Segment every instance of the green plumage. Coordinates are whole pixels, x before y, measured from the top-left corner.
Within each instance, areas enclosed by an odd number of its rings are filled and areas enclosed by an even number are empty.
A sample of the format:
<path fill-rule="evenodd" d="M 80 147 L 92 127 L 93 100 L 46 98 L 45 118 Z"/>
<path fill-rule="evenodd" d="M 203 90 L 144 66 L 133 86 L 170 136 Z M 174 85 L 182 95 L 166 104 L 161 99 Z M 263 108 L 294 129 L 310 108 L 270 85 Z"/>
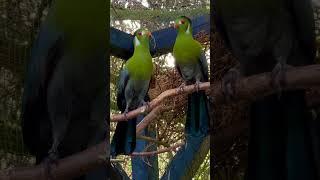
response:
<path fill-rule="evenodd" d="M 82 56 L 90 53 L 96 49 L 101 49 L 102 46 L 106 47 L 108 42 L 105 34 L 108 22 L 106 22 L 108 15 L 106 9 L 106 4 L 105 0 L 94 0 L 91 2 L 84 0 L 56 0 L 53 5 L 51 14 L 54 15 L 49 17 L 58 31 L 64 32 L 65 38 L 66 48 L 76 52 L 75 54 Z"/>
<path fill-rule="evenodd" d="M 175 22 L 175 28 L 177 29 L 178 33 L 173 49 L 173 55 L 175 59 L 176 68 L 186 84 L 190 85 L 195 83 L 197 87 L 200 82 L 208 82 L 208 64 L 200 43 L 193 39 L 192 30 L 192 23 L 190 19 L 184 16 L 180 16 Z M 203 91 L 198 91 L 188 95 L 188 107 L 186 123 L 185 129 L 187 134 L 191 134 L 195 136 L 203 135 L 207 133 L 208 124 L 209 118 L 208 113 L 208 109 L 205 92 Z"/>
<path fill-rule="evenodd" d="M 188 95 L 188 105 L 186 115 L 185 130 L 186 142 L 186 146 L 180 149 L 168 167 L 164 175 L 161 179 L 163 180 L 172 179 L 192 179 L 187 175 L 193 163 L 197 160 L 199 152 L 198 150 L 205 142 L 205 138 L 208 134 L 209 124 L 209 108 L 206 95 L 204 90 L 199 90 Z M 175 28 L 177 29 L 178 33 L 173 50 L 173 54 L 175 58 L 176 67 L 185 84 L 194 84 L 198 88 L 199 82 L 208 82 L 208 64 L 200 43 L 193 39 L 192 33 L 191 20 L 183 15 L 175 21 Z"/>
<path fill-rule="evenodd" d="M 183 64 L 198 63 L 199 60 L 201 55 L 202 49 L 202 48 L 201 44 L 197 41 L 193 39 L 192 32 L 191 24 L 189 25 L 188 26 L 187 21 L 185 21 L 186 22 L 185 24 L 181 24 L 178 30 L 178 34 L 173 49 L 173 55 L 175 58 L 177 64 Z M 176 20 L 176 23 L 178 23 L 179 20 Z"/>
<path fill-rule="evenodd" d="M 107 63 L 106 58 L 108 38 L 107 26 L 108 20 L 108 15 L 106 10 L 107 2 L 103 0 L 95 0 L 91 1 L 79 0 L 57 0 L 53 2 L 48 15 L 41 25 L 36 39 L 33 43 L 31 55 L 27 68 L 23 96 L 21 118 L 24 142 L 29 149 L 31 154 L 35 156 L 37 164 L 44 162 L 47 170 L 55 160 L 66 157 L 84 150 L 96 144 L 106 140 L 106 135 L 109 127 L 106 126 L 107 108 L 107 102 L 105 99 L 108 93 L 107 89 L 108 85 L 107 80 Z M 85 176 L 81 176 L 80 179 L 106 179 L 108 175 L 107 167 L 102 167 L 87 172 Z M 48 172 L 49 177 L 52 175 Z"/>
<path fill-rule="evenodd" d="M 129 75 L 132 79 L 139 80 L 150 80 L 153 70 L 152 58 L 150 53 L 149 51 L 149 47 L 147 47 L 145 42 L 141 42 L 143 43 L 139 45 L 141 46 L 137 46 L 135 49 L 133 56 L 126 62 L 125 67 L 126 68 L 128 69 Z M 150 43 L 148 42 L 147 42 L 148 44 Z"/>
<path fill-rule="evenodd" d="M 265 0 L 261 1 L 247 0 L 217 0 L 213 2 L 216 30 L 219 31 L 225 42 L 233 54 L 239 61 L 241 72 L 243 76 L 248 76 L 266 72 L 275 71 L 279 65 L 287 63 L 292 66 L 301 66 L 313 63 L 315 54 L 314 39 L 314 21 L 313 12 L 310 0 Z M 314 162 L 310 135 L 308 131 L 308 125 L 310 121 L 305 100 L 305 90 L 293 90 L 291 91 L 282 91 L 279 97 L 278 94 L 272 94 L 259 99 L 252 103 L 249 109 L 250 129 L 248 163 L 248 167 L 246 175 L 246 179 L 251 180 L 268 180 L 272 179 L 291 180 L 296 180 L 305 179 L 312 180 L 316 179 L 316 169 Z M 286 67 L 279 71 L 285 72 Z M 272 77 L 272 84 L 276 78 Z M 280 85 L 286 84 L 284 79 L 284 83 Z"/>
<path fill-rule="evenodd" d="M 192 34 L 180 33 L 179 33 L 177 37 L 176 42 L 173 49 L 173 54 L 176 60 L 176 63 L 181 64 L 196 63 L 199 61 L 201 52 L 202 52 L 202 48 L 201 44 L 193 39 Z"/>
<path fill-rule="evenodd" d="M 117 90 L 117 105 L 119 109 L 122 113 L 126 113 L 131 110 L 133 110 L 145 103 L 146 98 L 153 70 L 152 58 L 150 53 L 149 46 L 149 42 L 151 34 L 147 29 L 139 29 L 134 33 L 135 35 L 133 43 L 134 43 L 134 52 L 132 56 L 126 63 L 120 73 Z M 133 152 L 135 148 L 136 144 L 136 124 L 137 118 L 135 118 L 127 121 L 119 122 L 116 129 L 112 142 L 111 147 L 111 155 L 115 156 L 119 154 L 129 154 Z"/>

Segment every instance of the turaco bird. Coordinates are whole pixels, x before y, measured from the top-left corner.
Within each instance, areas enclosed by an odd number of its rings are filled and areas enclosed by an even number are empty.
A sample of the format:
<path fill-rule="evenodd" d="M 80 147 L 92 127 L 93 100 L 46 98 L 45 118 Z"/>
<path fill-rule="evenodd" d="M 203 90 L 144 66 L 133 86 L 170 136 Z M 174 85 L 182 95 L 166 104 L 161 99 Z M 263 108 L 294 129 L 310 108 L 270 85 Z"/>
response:
<path fill-rule="evenodd" d="M 217 29 L 225 40 L 226 44 L 240 63 L 240 67 L 233 69 L 223 78 L 226 94 L 235 94 L 237 86 L 227 84 L 235 84 L 240 75 L 249 76 L 255 74 L 267 72 L 271 72 L 271 84 L 278 90 L 278 94 L 273 94 L 259 99 L 252 103 L 250 109 L 250 131 L 248 168 L 247 179 L 252 180 L 296 180 L 305 179 L 312 180 L 316 179 L 316 174 L 309 133 L 307 126 L 310 117 L 307 112 L 307 107 L 305 101 L 305 90 L 294 90 L 281 92 L 286 83 L 285 72 L 288 67 L 293 66 L 301 66 L 314 63 L 315 55 L 315 41 L 313 12 L 310 0 L 265 0 L 261 1 L 247 0 L 213 0 L 214 10 L 214 18 Z"/>
<path fill-rule="evenodd" d="M 131 58 L 127 60 L 122 70 L 121 70 L 117 88 L 117 105 L 120 111 L 126 115 L 128 111 L 134 110 L 135 109 L 142 105 L 148 105 L 148 98 L 147 94 L 149 89 L 149 86 L 153 71 L 152 57 L 150 53 L 149 43 L 152 35 L 150 31 L 146 28 L 142 28 L 135 31 L 134 36 L 133 45 L 134 43 L 134 52 Z M 125 121 L 118 122 L 112 142 L 111 147 L 111 155 L 114 156 L 121 154 L 125 154 L 126 155 L 131 153 L 134 151 L 136 143 L 136 118 L 132 119 Z"/>
<path fill-rule="evenodd" d="M 196 136 L 199 135 L 207 134 L 209 126 L 209 122 L 208 105 L 207 97 L 204 90 L 199 90 L 199 82 L 208 82 L 208 66 L 205 54 L 202 49 L 202 45 L 197 41 L 193 38 L 192 29 L 192 23 L 190 19 L 185 16 L 181 16 L 175 20 L 174 26 L 178 32 L 175 43 L 173 49 L 173 55 L 175 59 L 175 64 L 178 71 L 184 82 L 180 87 L 182 91 L 185 85 L 195 84 L 198 91 L 188 95 L 188 106 L 186 123 L 185 128 L 186 133 Z"/>
<path fill-rule="evenodd" d="M 85 1 L 87 0 L 57 0 L 52 2 L 49 13 L 42 25 L 36 39 L 33 43 L 31 57 L 28 63 L 24 88 L 21 113 L 23 137 L 24 142 L 30 153 L 36 157 L 36 163 L 46 162 L 45 163 L 50 175 L 50 165 L 58 159 L 77 153 L 105 140 L 107 129 L 106 123 L 107 115 L 107 73 L 107 23 L 108 15 L 105 10 L 107 3 L 102 0 Z M 103 167 L 87 174 L 87 179 L 106 179 L 107 169 Z M 84 176 L 79 178 L 84 180 Z"/>

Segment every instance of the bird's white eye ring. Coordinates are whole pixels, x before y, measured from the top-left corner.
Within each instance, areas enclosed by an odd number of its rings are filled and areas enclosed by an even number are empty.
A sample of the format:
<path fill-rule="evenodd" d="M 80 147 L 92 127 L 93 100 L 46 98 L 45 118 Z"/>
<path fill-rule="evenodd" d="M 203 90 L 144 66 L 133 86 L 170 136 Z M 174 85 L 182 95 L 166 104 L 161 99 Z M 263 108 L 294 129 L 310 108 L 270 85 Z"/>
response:
<path fill-rule="evenodd" d="M 183 20 L 181 20 L 181 24 L 185 24 L 185 21 Z"/>
<path fill-rule="evenodd" d="M 139 32 L 138 35 L 141 36 L 142 34 L 142 32 Z"/>

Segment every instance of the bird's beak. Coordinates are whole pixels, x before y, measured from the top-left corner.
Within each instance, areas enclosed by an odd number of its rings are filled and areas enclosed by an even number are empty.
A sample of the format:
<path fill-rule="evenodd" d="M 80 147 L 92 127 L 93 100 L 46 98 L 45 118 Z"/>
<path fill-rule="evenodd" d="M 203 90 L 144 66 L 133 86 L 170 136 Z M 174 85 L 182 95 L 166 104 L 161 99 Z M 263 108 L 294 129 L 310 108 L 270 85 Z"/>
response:
<path fill-rule="evenodd" d="M 174 28 L 177 29 L 179 28 L 179 24 L 174 24 Z"/>
<path fill-rule="evenodd" d="M 151 32 L 148 32 L 147 35 L 149 37 L 151 37 L 152 36 Z"/>

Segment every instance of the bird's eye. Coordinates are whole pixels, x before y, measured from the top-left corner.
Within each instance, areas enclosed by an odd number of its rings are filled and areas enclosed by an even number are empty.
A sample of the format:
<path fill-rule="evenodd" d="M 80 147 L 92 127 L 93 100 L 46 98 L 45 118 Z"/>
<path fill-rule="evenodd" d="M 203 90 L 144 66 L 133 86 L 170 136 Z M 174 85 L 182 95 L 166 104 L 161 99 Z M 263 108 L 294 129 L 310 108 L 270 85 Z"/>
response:
<path fill-rule="evenodd" d="M 183 20 L 181 20 L 181 24 L 185 24 L 185 21 Z"/>
<path fill-rule="evenodd" d="M 142 32 L 139 32 L 138 35 L 141 36 L 142 34 Z"/>

